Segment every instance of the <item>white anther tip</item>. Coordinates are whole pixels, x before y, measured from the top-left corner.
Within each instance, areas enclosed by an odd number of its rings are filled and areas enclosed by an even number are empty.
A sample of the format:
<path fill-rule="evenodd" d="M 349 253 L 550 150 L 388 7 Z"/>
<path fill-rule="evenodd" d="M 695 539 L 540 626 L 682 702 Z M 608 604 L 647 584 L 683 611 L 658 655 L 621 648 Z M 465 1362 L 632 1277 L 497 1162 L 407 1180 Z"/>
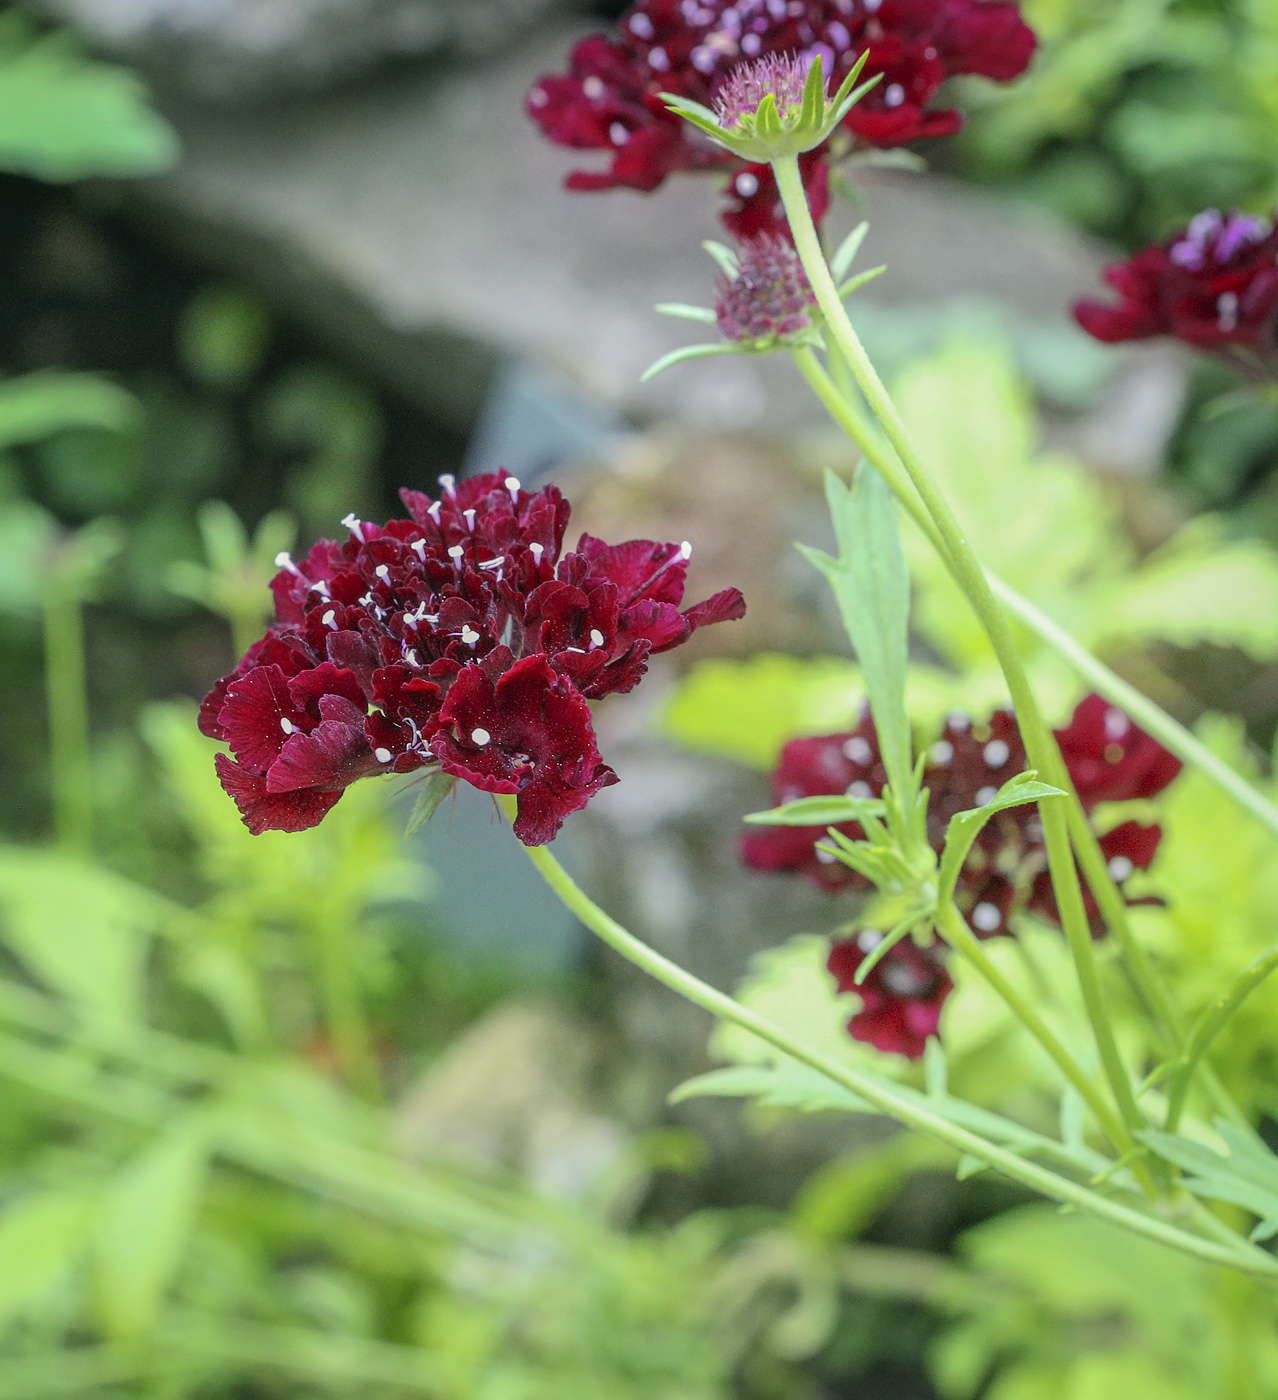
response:
<path fill-rule="evenodd" d="M 471 733 L 471 739 L 473 743 L 480 747 L 488 745 L 491 741 L 491 736 L 489 732 L 482 728 L 476 728 Z"/>
<path fill-rule="evenodd" d="M 385 748 L 380 747 L 374 750 L 374 757 L 380 764 L 387 764 L 391 762 L 392 758 L 392 752 Z"/>

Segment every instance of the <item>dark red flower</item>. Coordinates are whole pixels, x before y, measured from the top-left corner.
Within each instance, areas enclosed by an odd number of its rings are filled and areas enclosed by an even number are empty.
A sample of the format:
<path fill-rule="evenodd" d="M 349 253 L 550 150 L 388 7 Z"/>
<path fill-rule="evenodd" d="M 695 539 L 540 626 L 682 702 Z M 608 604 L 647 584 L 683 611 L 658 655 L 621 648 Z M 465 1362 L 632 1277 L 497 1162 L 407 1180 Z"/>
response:
<path fill-rule="evenodd" d="M 928 1038 L 937 1034 L 942 1007 L 953 986 L 938 949 L 922 949 L 908 938 L 901 940 L 877 963 L 860 986 L 854 981 L 857 971 L 883 935 L 867 929 L 854 938 L 834 942 L 826 964 L 840 992 L 853 992 L 861 998 L 862 1006 L 846 1025 L 851 1036 L 884 1051 L 916 1059 L 922 1055 Z"/>
<path fill-rule="evenodd" d="M 721 277 L 716 288 L 716 315 L 718 328 L 725 339 L 745 345 L 765 346 L 790 339 L 809 329 L 816 301 L 793 243 L 775 234 L 763 234 L 743 242 L 738 251 L 739 265 L 734 275 Z"/>
<path fill-rule="evenodd" d="M 983 938 L 1009 933 L 1014 916 L 1026 908 L 1057 921 L 1041 826 L 1035 806 L 1027 805 L 996 812 L 975 841 L 956 886 L 956 901 L 974 933 Z M 1071 777 L 1087 810 L 1102 802 L 1154 797 L 1180 772 L 1181 763 L 1101 698 L 1091 695 L 1078 706 L 1068 726 L 1056 733 Z M 1012 712 L 1000 709 L 980 726 L 961 714 L 952 715 L 930 751 L 923 784 L 930 792 L 928 827 L 929 841 L 939 855 L 953 814 L 987 804 L 1005 782 L 1028 765 Z M 800 739 L 785 747 L 773 780 L 773 801 L 777 805 L 802 797 L 842 793 L 859 782 L 858 794 L 879 796 L 886 777 L 880 763 L 872 721 L 867 715 L 853 733 Z M 759 871 L 796 871 L 827 891 L 868 887 L 865 879 L 816 847 L 827 831 L 824 827 L 758 827 L 742 837 L 741 849 L 744 862 Z M 1151 864 L 1162 832 L 1159 828 L 1128 821 L 1101 838 L 1112 876 L 1120 884 Z M 840 828 L 853 840 L 863 834 L 855 825 Z M 1087 890 L 1088 914 L 1096 921 L 1096 903 Z"/>
<path fill-rule="evenodd" d="M 607 150 L 611 157 L 606 171 L 574 171 L 568 178 L 568 188 L 585 191 L 623 186 L 650 192 L 676 171 L 704 169 L 741 170 L 741 163 L 670 113 L 660 98 L 664 91 L 711 106 L 732 71 L 772 55 L 821 56 L 833 90 L 863 51 L 869 52 L 865 75 L 883 78 L 848 114 L 843 141 L 886 148 L 957 131 L 963 119 L 957 111 L 932 107 L 944 80 L 956 74 L 978 74 L 1004 82 L 1023 72 L 1035 49 L 1035 38 L 1010 0 L 639 0 L 623 14 L 613 38 L 593 36 L 575 46 L 567 74 L 543 77 L 530 92 L 527 109 L 551 141 L 569 147 Z M 752 223 L 748 232 L 774 231 Z"/>
<path fill-rule="evenodd" d="M 639 540 L 613 547 L 584 534 L 573 553 L 561 553 L 570 507 L 554 486 L 526 493 L 515 479 L 496 472 L 455 483 L 446 477 L 440 500 L 407 489 L 401 494 L 412 518 L 380 526 L 348 517 L 346 542 L 320 541 L 299 564 L 282 554 L 275 580 L 276 621 L 231 675 L 216 683 L 200 710 L 202 732 L 229 744 L 233 757 L 217 756 L 218 774 L 251 830 L 301 830 L 317 824 L 354 780 L 377 773 L 406 773 L 433 764 L 485 791 L 518 795 L 517 835 L 530 846 L 551 840 L 564 818 L 617 776 L 600 758 L 586 701 L 634 687 L 652 654 L 680 645 L 699 626 L 743 616 L 745 602 L 734 588 L 681 612 L 690 546 Z"/>
<path fill-rule="evenodd" d="M 765 164 L 751 163 L 745 165 L 730 177 L 726 186 L 727 204 L 720 216 L 722 223 L 735 238 L 744 241 L 766 236 L 790 238 L 789 227 L 772 168 Z M 819 225 L 828 211 L 830 201 L 828 149 L 823 146 L 799 156 L 799 167 L 813 218 Z"/>
<path fill-rule="evenodd" d="M 1082 299 L 1073 308 L 1078 323 L 1091 335 L 1105 342 L 1121 342 L 1168 334 L 1202 349 L 1241 347 L 1266 355 L 1274 350 L 1274 322 L 1278 304 L 1278 232 L 1270 223 L 1241 214 L 1208 210 L 1194 218 L 1186 229 L 1164 242 L 1144 248 L 1125 262 L 1108 267 L 1103 276 L 1120 297 L 1117 305 Z"/>

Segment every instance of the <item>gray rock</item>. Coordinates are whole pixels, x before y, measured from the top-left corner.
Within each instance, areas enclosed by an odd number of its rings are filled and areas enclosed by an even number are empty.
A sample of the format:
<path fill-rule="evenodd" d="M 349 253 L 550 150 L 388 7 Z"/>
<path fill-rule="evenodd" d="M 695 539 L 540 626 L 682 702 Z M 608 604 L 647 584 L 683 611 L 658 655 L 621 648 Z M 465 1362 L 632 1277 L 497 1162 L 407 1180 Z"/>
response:
<path fill-rule="evenodd" d="M 145 193 L 151 221 L 200 258 L 254 282 L 333 344 L 421 404 L 464 429 L 472 426 L 499 360 L 518 357 L 592 404 L 643 422 L 669 417 L 714 428 L 791 427 L 814 416 L 806 391 L 783 358 L 721 358 L 687 364 L 643 386 L 639 376 L 658 355 L 705 335 L 703 327 L 654 315 L 656 301 L 711 301 L 715 270 L 698 244 L 717 235 L 717 195 L 704 178 L 674 178 L 658 193 L 569 194 L 560 185 L 566 169 L 598 163 L 594 153 L 560 151 L 542 140 L 523 111 L 524 95 L 537 76 L 560 66 L 579 28 L 555 25 L 494 60 L 443 71 L 399 73 L 375 86 L 262 111 L 174 110 L 187 152 L 180 170 Z M 929 317 L 958 297 L 997 299 L 1017 317 L 1066 329 L 1065 310 L 1076 295 L 1095 288 L 1104 250 L 1060 227 L 944 177 L 875 172 L 864 176 L 872 225 L 862 262 L 888 261 L 890 270 L 868 290 L 869 308 Z M 835 236 L 858 216 L 842 207 L 834 218 Z"/>
<path fill-rule="evenodd" d="M 145 69 L 162 83 L 206 101 L 223 102 L 276 98 L 286 92 L 316 89 L 375 66 L 380 60 L 446 51 L 484 53 L 507 42 L 557 4 L 559 0 L 38 0 L 49 16 L 74 25 L 95 46 Z"/>

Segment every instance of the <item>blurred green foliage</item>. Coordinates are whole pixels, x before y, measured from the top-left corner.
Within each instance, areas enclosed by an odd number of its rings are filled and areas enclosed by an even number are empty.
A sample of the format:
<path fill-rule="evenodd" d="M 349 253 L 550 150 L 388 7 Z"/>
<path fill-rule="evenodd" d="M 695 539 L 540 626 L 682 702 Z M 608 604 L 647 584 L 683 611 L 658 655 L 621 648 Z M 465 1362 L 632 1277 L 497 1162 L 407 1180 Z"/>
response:
<path fill-rule="evenodd" d="M 957 148 L 964 170 L 1049 207 L 1082 226 L 1134 245 L 1161 236 L 1202 208 L 1240 206 L 1268 212 L 1278 198 L 1278 161 L 1272 137 L 1278 120 L 1278 9 L 1271 0 L 1024 0 L 1022 11 L 1041 39 L 1041 50 L 1029 75 L 1004 90 L 974 85 L 963 96 L 973 114 Z"/>

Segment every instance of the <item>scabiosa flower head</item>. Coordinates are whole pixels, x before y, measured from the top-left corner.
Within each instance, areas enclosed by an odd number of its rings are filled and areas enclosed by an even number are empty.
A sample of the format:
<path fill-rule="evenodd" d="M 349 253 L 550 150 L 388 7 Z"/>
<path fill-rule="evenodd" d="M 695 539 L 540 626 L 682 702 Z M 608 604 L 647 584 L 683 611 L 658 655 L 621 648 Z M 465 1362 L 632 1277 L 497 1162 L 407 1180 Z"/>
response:
<path fill-rule="evenodd" d="M 742 243 L 738 250 L 738 268 L 732 276 L 724 275 L 717 284 L 716 319 L 723 338 L 753 349 L 764 350 L 792 341 L 810 329 L 816 302 L 795 246 L 779 236 L 765 233 Z"/>
<path fill-rule="evenodd" d="M 720 123 L 727 129 L 738 129 L 753 117 L 765 97 L 771 97 L 782 120 L 792 117 L 801 106 L 808 77 L 816 55 L 796 55 L 771 53 L 754 63 L 743 63 L 730 70 L 717 86 L 713 95 L 712 108 Z"/>
<path fill-rule="evenodd" d="M 889 148 L 958 131 L 962 114 L 933 105 L 945 80 L 955 74 L 976 74 L 1007 82 L 1025 70 L 1036 42 L 1011 0 L 720 0 L 637 0 L 622 16 L 613 35 L 588 37 L 573 49 L 567 73 L 542 77 L 529 92 L 528 111 L 549 139 L 562 146 L 608 151 L 606 171 L 574 171 L 567 179 L 570 190 L 595 190 L 618 187 L 654 191 L 672 173 L 688 170 L 740 170 L 740 161 L 668 111 L 660 95 L 666 92 L 710 107 L 726 77 L 742 65 L 780 54 L 805 62 L 820 54 L 830 86 L 837 88 L 862 53 L 868 54 L 863 79 L 882 75 L 880 83 L 848 112 L 835 145 L 857 141 L 872 147 Z"/>
<path fill-rule="evenodd" d="M 232 749 L 216 759 L 219 776 L 252 832 L 302 830 L 318 823 L 351 783 L 366 776 L 436 767 L 487 792 L 518 795 L 517 837 L 531 846 L 551 840 L 564 819 L 617 777 L 599 755 L 587 700 L 631 689 L 645 672 L 649 655 L 681 645 L 697 627 L 743 616 L 745 602 L 734 588 L 681 612 L 690 545 L 637 540 L 614 547 L 583 533 L 574 552 L 562 553 L 570 506 L 554 486 L 529 494 L 515 478 L 495 472 L 456 483 L 446 476 L 437 501 L 411 489 L 400 492 L 411 518 L 378 525 L 348 515 L 346 541 L 319 541 L 299 564 L 283 553 L 273 584 L 277 619 L 231 675 L 218 682 L 201 706 L 200 728 Z"/>
<path fill-rule="evenodd" d="M 1052 921 L 1059 921 L 1046 870 L 1046 849 L 1036 808 L 1029 805 L 997 811 L 978 835 L 958 879 L 955 899 L 975 935 L 984 938 L 1008 933 L 1015 916 L 1026 908 Z M 1087 812 L 1103 802 L 1154 797 L 1180 772 L 1181 763 L 1099 696 L 1090 696 L 1078 706 L 1069 725 L 1056 733 L 1070 776 Z M 929 791 L 928 838 L 939 856 L 949 822 L 956 813 L 985 805 L 1009 779 L 1026 768 L 1026 756 L 1012 712 L 1000 709 L 981 725 L 955 712 L 929 751 L 923 784 Z M 880 796 L 885 779 L 872 721 L 867 714 L 852 733 L 797 739 L 785 747 L 773 780 L 773 801 L 777 806 L 804 797 L 845 793 L 863 797 Z M 820 848 L 826 827 L 758 827 L 743 837 L 740 850 L 746 864 L 757 870 L 798 872 L 828 892 L 868 888 L 868 881 Z M 1120 885 L 1151 864 L 1161 837 L 1160 828 L 1127 821 L 1101 838 L 1113 879 Z M 1085 891 L 1090 916 L 1099 932 L 1098 910 L 1090 891 Z M 854 840 L 864 835 L 854 823 L 837 828 Z"/>
<path fill-rule="evenodd" d="M 884 935 L 868 928 L 853 938 L 833 943 L 826 965 L 840 992 L 853 992 L 861 998 L 861 1007 L 846 1025 L 851 1037 L 885 1051 L 916 1059 L 923 1054 L 928 1038 L 937 1034 L 942 1008 L 953 986 L 938 948 L 920 948 L 908 938 L 900 941 L 880 959 L 860 985 L 854 980 L 859 969 Z"/>
<path fill-rule="evenodd" d="M 1226 215 L 1212 208 L 1196 216 L 1185 230 L 1106 269 L 1103 277 L 1121 298 L 1117 305 L 1082 299 L 1073 310 L 1082 328 L 1099 340 L 1112 343 L 1170 335 L 1201 349 L 1235 351 L 1239 349 L 1272 357 L 1275 347 L 1274 325 L 1278 309 L 1278 233 L 1271 223 L 1235 212 Z"/>

